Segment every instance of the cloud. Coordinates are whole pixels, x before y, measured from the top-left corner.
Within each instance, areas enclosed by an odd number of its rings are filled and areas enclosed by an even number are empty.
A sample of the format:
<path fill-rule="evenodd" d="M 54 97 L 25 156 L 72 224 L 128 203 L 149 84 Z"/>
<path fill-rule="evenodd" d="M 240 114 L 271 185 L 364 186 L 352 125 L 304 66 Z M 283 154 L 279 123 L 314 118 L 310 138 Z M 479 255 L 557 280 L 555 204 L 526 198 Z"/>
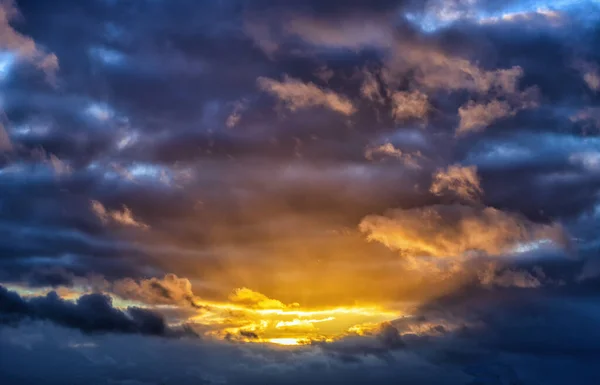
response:
<path fill-rule="evenodd" d="M 248 107 L 248 100 L 241 100 L 234 103 L 233 109 L 231 113 L 227 118 L 226 123 L 227 128 L 233 128 L 238 125 L 238 124 L 241 119 L 241 115 Z"/>
<path fill-rule="evenodd" d="M 37 148 L 31 151 L 31 156 L 35 162 L 47 165 L 52 171 L 58 177 L 70 175 L 73 171 L 69 164 L 66 163 L 53 154 L 49 154 L 42 148 Z"/>
<path fill-rule="evenodd" d="M 419 18 L 434 1 L 356 0 L 240 1 L 136 1 L 136 21 L 131 23 L 131 2 L 85 1 L 72 8 L 67 0 L 22 2 L 23 24 L 10 18 L 10 25 L 61 59 L 60 91 L 29 75 L 37 63 L 7 50 L 0 58 L 1 105 L 12 122 L 4 125 L 13 150 L 0 154 L 0 281 L 24 296 L 45 296 L 54 286 L 63 300 L 102 291 L 113 296 L 112 307 L 132 318 L 124 306 L 134 303 L 157 312 L 174 324 L 190 323 L 203 341 L 152 338 L 135 332 L 81 334 L 76 327 L 60 327 L 46 318 L 0 328 L 0 364 L 6 383 L 110 383 L 129 382 L 265 384 L 316 383 L 430 384 L 509 383 L 597 383 L 592 356 L 598 352 L 597 320 L 596 276 L 578 282 L 576 276 L 596 252 L 599 139 L 594 136 L 597 97 L 571 63 L 575 54 L 597 64 L 594 8 L 582 5 L 583 14 L 552 7 L 569 18 L 562 27 L 553 24 L 554 14 L 526 14 L 538 7 L 512 1 L 443 2 L 430 29 Z M 471 105 L 482 109 L 464 135 L 458 135 L 460 112 Z M 568 258 L 556 246 L 566 234 L 576 239 L 579 258 Z M 504 103 L 506 116 L 480 122 L 494 103 Z M 282 348 L 274 343 L 302 343 L 312 338 L 319 343 Z M 32 149 L 43 148 L 45 156 L 32 160 Z M 535 101 L 540 110 L 517 113 Z M 384 320 L 393 324 L 382 333 L 375 331 Z M 481 17 L 504 18 L 495 23 L 482 23 Z M 478 169 L 465 177 L 461 172 L 472 164 Z M 449 165 L 461 168 L 454 180 Z M 97 286 L 88 277 L 102 276 Z"/>
<path fill-rule="evenodd" d="M 166 274 L 163 279 L 157 278 L 153 278 L 138 280 L 127 278 L 110 283 L 106 282 L 101 285 L 103 289 L 112 293 L 123 299 L 137 301 L 149 305 L 167 305 L 171 304 L 196 307 L 195 300 L 196 297 L 192 291 L 192 286 L 189 280 L 185 278 L 180 278 L 173 274 Z"/>
<path fill-rule="evenodd" d="M 129 208 L 125 206 L 123 207 L 123 211 L 113 210 L 107 210 L 101 202 L 92 199 L 91 204 L 91 208 L 93 212 L 102 222 L 106 223 L 111 222 L 123 226 L 130 227 L 134 227 L 142 229 L 147 229 L 150 227 L 143 223 L 136 220 L 133 216 L 133 214 Z"/>
<path fill-rule="evenodd" d="M 382 105 L 385 101 L 382 95 L 381 91 L 381 87 L 377 79 L 376 75 L 367 69 L 362 69 L 362 76 L 364 77 L 363 82 L 360 89 L 361 95 L 368 100 Z"/>
<path fill-rule="evenodd" d="M 595 72 L 591 72 L 584 74 L 584 80 L 590 89 L 596 91 L 600 90 L 600 76 L 597 71 Z"/>
<path fill-rule="evenodd" d="M 469 133 L 482 131 L 496 121 L 502 119 L 513 117 L 521 110 L 534 108 L 538 106 L 538 91 L 534 86 L 522 92 L 517 92 L 508 95 L 507 101 L 493 100 L 488 103 L 477 103 L 472 100 L 459 108 L 460 124 L 456 131 L 457 136 Z"/>
<path fill-rule="evenodd" d="M 545 277 L 542 271 L 538 269 L 532 273 L 525 270 L 509 269 L 500 269 L 495 264 L 491 263 L 487 267 L 479 271 L 479 278 L 482 284 L 486 286 L 508 287 L 527 288 L 538 288 L 542 286 Z"/>
<path fill-rule="evenodd" d="M 476 132 L 484 129 L 497 120 L 515 115 L 516 111 L 512 109 L 508 103 L 496 100 L 494 100 L 486 104 L 478 104 L 470 100 L 466 105 L 459 107 L 460 124 L 457 130 L 457 134 L 464 134 L 468 132 Z"/>
<path fill-rule="evenodd" d="M 301 38 L 306 42 L 314 45 L 324 47 L 353 49 L 356 50 L 366 47 L 384 47 L 392 42 L 390 36 L 393 36 L 393 32 L 385 18 L 382 20 L 372 17 L 360 17 L 363 15 L 355 17 L 344 17 L 334 24 L 327 19 L 323 18 L 293 17 L 285 22 L 284 29 L 288 34 L 297 36 Z"/>
<path fill-rule="evenodd" d="M 318 106 L 327 108 L 345 115 L 352 115 L 357 111 L 349 99 L 330 90 L 323 89 L 312 83 L 303 83 L 301 80 L 285 76 L 282 82 L 270 78 L 260 77 L 257 82 L 260 89 L 278 98 L 292 111 Z"/>
<path fill-rule="evenodd" d="M 124 311 L 114 308 L 110 297 L 102 294 L 89 294 L 81 296 L 76 302 L 66 301 L 60 298 L 56 292 L 51 292 L 43 297 L 24 298 L 0 285 L 0 323 L 18 323 L 26 319 L 39 320 L 47 320 L 62 326 L 79 329 L 87 333 L 105 332 L 128 333 L 137 333 L 155 335 L 165 335 L 167 328 L 163 319 L 160 315 L 148 310 L 134 307 L 130 307 Z"/>
<path fill-rule="evenodd" d="M 399 42 L 392 56 L 386 64 L 386 77 L 388 82 L 393 84 L 404 77 L 410 70 L 414 71 L 414 83 L 429 90 L 442 90 L 451 91 L 466 90 L 482 94 L 493 93 L 497 95 L 510 95 L 518 92 L 518 83 L 524 72 L 523 68 L 519 66 L 489 70 L 482 69 L 468 60 L 460 57 L 448 54 L 436 48 L 425 45 L 418 45 L 412 42 Z"/>
<path fill-rule="evenodd" d="M 0 49 L 12 52 L 16 54 L 18 58 L 32 62 L 36 67 L 45 72 L 47 79 L 51 82 L 55 82 L 55 76 L 59 66 L 57 56 L 51 53 L 47 53 L 39 47 L 36 44 L 31 38 L 23 35 L 15 30 L 10 24 L 14 20 L 19 16 L 19 12 L 13 0 L 4 0 L 0 5 Z"/>
<path fill-rule="evenodd" d="M 380 242 L 391 249 L 400 251 L 408 256 L 417 257 L 456 258 L 471 252 L 480 252 L 490 256 L 500 256 L 511 253 L 521 244 L 547 239 L 562 244 L 564 237 L 563 231 L 559 225 L 536 224 L 517 214 L 508 213 L 489 207 L 473 207 L 455 204 L 447 206 L 438 205 L 421 208 L 388 210 L 385 215 L 370 215 L 362 219 L 359 225 L 359 230 L 367 235 L 367 240 Z"/>
<path fill-rule="evenodd" d="M 576 123 L 582 123 L 587 126 L 590 126 L 597 129 L 600 128 L 600 108 L 596 107 L 588 107 L 578 111 L 570 117 L 570 120 Z"/>
<path fill-rule="evenodd" d="M 422 119 L 426 117 L 431 108 L 427 95 L 419 91 L 407 92 L 398 91 L 391 94 L 392 108 L 392 115 L 396 121 L 400 121 L 413 118 Z"/>
<path fill-rule="evenodd" d="M 256 292 L 247 288 L 241 288 L 236 290 L 230 295 L 229 299 L 233 302 L 242 304 L 250 308 L 263 309 L 282 309 L 288 306 L 277 300 L 268 298 L 268 297 L 261 293 Z"/>
<path fill-rule="evenodd" d="M 372 161 L 377 157 L 385 157 L 394 158 L 399 160 L 403 162 L 406 166 L 410 168 L 417 169 L 421 168 L 419 161 L 422 157 L 421 153 L 417 152 L 413 154 L 406 153 L 399 149 L 395 147 L 390 143 L 386 143 L 379 146 L 373 147 L 368 147 L 365 151 L 365 158 Z"/>
<path fill-rule="evenodd" d="M 482 24 L 522 23 L 527 25 L 530 29 L 542 29 L 545 27 L 559 28 L 565 26 L 571 20 L 567 13 L 556 10 L 545 8 L 539 8 L 532 11 L 512 12 L 504 13 L 499 16 L 494 16 L 481 18 L 478 22 Z"/>
<path fill-rule="evenodd" d="M 449 192 L 466 201 L 479 201 L 483 193 L 480 180 L 478 175 L 476 166 L 469 166 L 465 167 L 458 165 L 452 165 L 445 169 L 440 169 L 434 174 L 430 192 L 437 195 L 442 195 L 447 192 Z"/>
<path fill-rule="evenodd" d="M 593 63 L 583 61 L 579 61 L 575 63 L 575 68 L 579 70 L 586 85 L 593 91 L 600 91 L 600 71 L 597 65 Z"/>
<path fill-rule="evenodd" d="M 299 41 L 312 49 L 331 50 L 340 49 L 357 51 L 368 48 L 374 48 L 387 49 L 393 42 L 394 31 L 391 25 L 393 21 L 389 15 L 374 13 L 364 9 L 355 13 L 350 12 L 339 18 L 333 23 L 327 16 L 311 13 L 284 12 L 276 16 L 263 12 L 251 16 L 245 19 L 244 30 L 257 46 L 271 58 L 282 50 L 289 41 Z"/>
<path fill-rule="evenodd" d="M 360 335 L 354 335 L 350 334 L 333 342 L 313 342 L 313 345 L 318 346 L 326 353 L 344 362 L 360 362 L 360 357 L 370 355 L 381 358 L 389 362 L 393 359 L 390 353 L 407 348 L 398 330 L 391 323 L 383 323 L 374 330 Z"/>
<path fill-rule="evenodd" d="M 0 152 L 4 152 L 11 151 L 13 148 L 12 142 L 6 130 L 3 125 L 0 124 Z"/>

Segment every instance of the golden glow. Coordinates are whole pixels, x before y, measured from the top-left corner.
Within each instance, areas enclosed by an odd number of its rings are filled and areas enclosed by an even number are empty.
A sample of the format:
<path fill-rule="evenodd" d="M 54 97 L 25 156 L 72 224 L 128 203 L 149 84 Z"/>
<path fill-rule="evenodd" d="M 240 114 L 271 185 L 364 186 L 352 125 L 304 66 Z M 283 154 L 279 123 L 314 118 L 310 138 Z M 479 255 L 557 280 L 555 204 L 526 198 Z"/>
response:
<path fill-rule="evenodd" d="M 273 338 L 268 340 L 267 341 L 267 342 L 280 345 L 292 346 L 295 345 L 302 345 L 301 340 L 293 338 Z"/>
<path fill-rule="evenodd" d="M 329 318 L 321 319 L 311 319 L 309 320 L 295 319 L 291 321 L 279 321 L 275 326 L 276 328 L 280 328 L 290 326 L 312 325 L 314 323 L 326 322 L 335 320 L 335 317 L 327 317 Z"/>
<path fill-rule="evenodd" d="M 239 342 L 264 343 L 291 346 L 309 344 L 313 341 L 329 341 L 349 333 L 362 335 L 372 332 L 382 323 L 398 318 L 403 315 L 400 311 L 386 309 L 380 306 L 368 304 L 337 307 L 304 307 L 297 303 L 287 304 L 246 288 L 241 288 L 233 291 L 226 302 L 205 301 L 198 297 L 192 299 L 194 306 L 188 308 L 193 314 L 180 322 L 191 325 L 195 331 L 206 337 Z M 81 295 L 87 292 L 83 287 L 67 290 L 62 290 L 57 293 L 64 299 L 75 300 Z M 113 295 L 113 304 L 120 309 L 132 306 L 148 306 L 141 302 L 126 300 Z M 48 290 L 27 290 L 18 286 L 10 286 L 11 289 L 19 291 L 22 295 L 35 296 L 45 295 Z M 179 305 L 156 304 L 152 307 L 158 311 L 179 307 Z"/>
<path fill-rule="evenodd" d="M 247 342 L 272 343 L 283 345 L 299 345 L 307 343 L 313 340 L 330 340 L 354 330 L 372 329 L 370 325 L 375 325 L 398 318 L 401 314 L 397 311 L 390 311 L 377 306 L 355 306 L 323 308 L 304 308 L 298 303 L 286 304 L 246 288 L 238 289 L 229 297 L 230 302 L 215 302 L 195 300 L 195 304 L 199 309 L 198 314 L 191 317 L 189 321 L 207 336 L 216 338 Z"/>

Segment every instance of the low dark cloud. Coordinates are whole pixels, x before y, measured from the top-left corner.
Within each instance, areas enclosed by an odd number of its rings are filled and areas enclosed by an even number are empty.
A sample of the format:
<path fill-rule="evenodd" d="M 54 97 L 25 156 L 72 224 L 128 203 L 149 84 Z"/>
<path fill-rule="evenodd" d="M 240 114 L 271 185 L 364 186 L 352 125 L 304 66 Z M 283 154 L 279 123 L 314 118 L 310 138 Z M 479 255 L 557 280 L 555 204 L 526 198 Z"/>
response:
<path fill-rule="evenodd" d="M 17 324 L 25 320 L 47 320 L 56 324 L 81 330 L 86 333 L 110 332 L 121 333 L 136 333 L 152 335 L 166 335 L 167 327 L 163 318 L 159 314 L 142 308 L 130 307 L 123 311 L 113 307 L 112 301 L 109 296 L 101 294 L 89 294 L 79 297 L 76 302 L 61 299 L 56 292 L 50 292 L 46 296 L 27 299 L 23 298 L 17 293 L 0 286 L 0 318 L 4 324 Z"/>

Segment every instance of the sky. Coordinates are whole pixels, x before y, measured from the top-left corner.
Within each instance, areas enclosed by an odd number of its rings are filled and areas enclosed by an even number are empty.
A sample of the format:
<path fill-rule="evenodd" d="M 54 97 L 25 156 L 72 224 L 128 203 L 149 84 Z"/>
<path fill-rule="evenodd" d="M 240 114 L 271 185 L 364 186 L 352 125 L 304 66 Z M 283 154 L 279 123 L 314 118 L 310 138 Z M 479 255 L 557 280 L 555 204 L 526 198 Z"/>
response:
<path fill-rule="evenodd" d="M 600 345 L 600 0 L 85 0 L 0 0 L 0 381 L 3 385 L 340 384 L 524 385 L 599 384 Z"/>

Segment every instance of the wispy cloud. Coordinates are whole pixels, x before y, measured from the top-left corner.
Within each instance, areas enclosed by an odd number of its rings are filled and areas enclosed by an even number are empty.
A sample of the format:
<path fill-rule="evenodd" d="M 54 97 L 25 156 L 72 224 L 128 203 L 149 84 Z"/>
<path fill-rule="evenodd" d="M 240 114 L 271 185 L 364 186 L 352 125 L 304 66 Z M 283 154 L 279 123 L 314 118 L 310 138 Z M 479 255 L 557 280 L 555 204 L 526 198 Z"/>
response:
<path fill-rule="evenodd" d="M 128 207 L 124 206 L 121 211 L 117 210 L 109 210 L 100 202 L 92 199 L 91 204 L 91 208 L 94 214 L 104 223 L 112 223 L 123 226 L 130 227 L 134 227 L 142 229 L 148 229 L 149 226 L 135 219 L 132 212 Z"/>
<path fill-rule="evenodd" d="M 340 113 L 344 115 L 352 115 L 356 110 L 352 103 L 348 98 L 333 91 L 321 88 L 312 83 L 305 83 L 298 79 L 285 76 L 282 82 L 270 78 L 260 77 L 257 82 L 260 89 L 273 95 L 280 99 L 291 111 L 313 107 L 324 107 Z"/>

